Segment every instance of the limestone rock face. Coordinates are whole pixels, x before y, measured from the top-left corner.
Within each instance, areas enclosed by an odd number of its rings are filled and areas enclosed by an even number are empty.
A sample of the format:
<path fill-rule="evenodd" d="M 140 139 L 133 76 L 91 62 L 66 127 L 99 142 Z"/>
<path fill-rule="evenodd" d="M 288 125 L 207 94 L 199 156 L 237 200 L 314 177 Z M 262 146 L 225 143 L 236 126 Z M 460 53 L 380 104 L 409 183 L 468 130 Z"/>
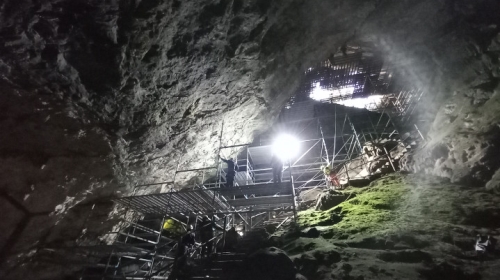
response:
<path fill-rule="evenodd" d="M 500 151 L 500 130 L 498 126 L 498 119 L 500 100 L 499 89 L 495 89 L 494 93 L 484 104 L 476 105 L 457 96 L 455 100 L 456 104 L 460 104 L 460 109 L 456 108 L 457 112 L 447 114 L 445 110 L 439 112 L 429 134 L 426 146 L 413 157 L 413 171 L 426 173 L 448 178 L 455 182 L 460 182 L 472 184 L 479 186 L 484 186 L 486 182 L 490 181 L 496 170 L 500 169 L 500 160 L 497 155 Z"/>
<path fill-rule="evenodd" d="M 489 20 L 487 7 L 490 1 L 475 6 L 471 0 L 448 8 L 429 0 L 417 4 L 381 4 L 377 1 L 354 1 L 338 4 L 321 1 L 287 1 L 277 4 L 264 1 L 237 1 L 215 0 L 196 3 L 177 1 L 50 1 L 39 3 L 26 0 L 18 1 L 9 0 L 2 5 L 1 30 L 3 41 L 0 63 L 4 85 L 16 90 L 23 101 L 32 95 L 32 102 L 51 104 L 61 103 L 63 107 L 50 109 L 98 125 L 108 134 L 120 171 L 116 173 L 122 184 L 172 180 L 174 169 L 190 169 L 214 165 L 221 131 L 223 126 L 222 145 L 249 142 L 254 133 L 276 114 L 298 84 L 300 73 L 312 63 L 322 59 L 355 34 L 358 41 L 368 41 L 391 59 L 414 63 L 411 67 L 401 66 L 401 71 L 409 74 L 408 83 L 421 88 L 433 74 L 437 62 L 445 80 L 462 60 L 475 54 L 468 53 L 469 38 L 459 30 L 442 30 L 457 17 L 473 17 L 475 13 L 482 12 L 484 22 Z M 494 92 L 480 85 L 491 83 L 483 79 L 496 74 L 494 27 L 480 30 L 491 38 L 491 44 L 477 47 L 481 55 L 471 68 L 485 65 L 488 71 L 473 84 L 481 88 L 462 93 L 473 99 L 486 101 Z M 444 31 L 448 32 L 430 48 L 417 43 Z M 444 45 L 454 50 L 442 56 L 435 51 Z M 467 68 L 457 79 L 470 77 L 474 69 Z M 178 178 L 180 188 L 184 181 L 199 174 L 187 174 L 185 178 Z M 417 31 L 410 37 L 403 36 L 408 30 Z M 376 16 L 382 10 L 385 16 Z"/>
<path fill-rule="evenodd" d="M 0 275 L 1 279 L 23 279 L 26 273 L 51 280 L 74 272 L 66 264 L 56 267 L 34 261 L 39 251 L 54 244 L 74 245 L 76 240 L 92 239 L 114 224 L 109 198 L 131 193 L 135 184 L 172 180 L 176 169 L 189 169 L 214 166 L 219 146 L 250 142 L 255 134 L 268 127 L 299 84 L 302 73 L 310 66 L 325 59 L 347 41 L 370 45 L 379 51 L 398 68 L 409 87 L 427 91 L 419 117 L 430 127 L 429 142 L 420 155 L 416 155 L 414 168 L 458 180 L 469 178 L 482 183 L 486 183 L 500 166 L 490 154 L 496 151 L 497 139 L 491 132 L 497 126 L 499 65 L 498 0 L 426 1 L 322 1 L 205 0 L 201 1 L 157 0 L 134 1 L 130 0 L 5 0 L 0 3 L 0 180 L 2 207 L 8 219 L 2 220 L 2 258 L 6 256 L 7 275 Z M 189 182 L 199 182 L 203 174 L 192 172 L 177 176 L 175 188 L 182 188 Z"/>
<path fill-rule="evenodd" d="M 500 112 L 500 91 L 498 75 L 500 64 L 497 59 L 500 54 L 498 47 L 498 39 L 499 33 L 497 20 L 495 24 L 480 28 L 484 41 L 472 43 L 476 59 L 461 71 L 461 80 L 448 84 L 455 89 L 448 99 L 438 103 L 440 107 L 434 119 L 426 137 L 427 142 L 424 148 L 409 160 L 412 171 L 422 172 L 448 178 L 453 182 L 459 182 L 471 184 L 481 187 L 492 178 L 496 170 L 500 168 L 499 152 L 500 134 L 498 119 Z"/>

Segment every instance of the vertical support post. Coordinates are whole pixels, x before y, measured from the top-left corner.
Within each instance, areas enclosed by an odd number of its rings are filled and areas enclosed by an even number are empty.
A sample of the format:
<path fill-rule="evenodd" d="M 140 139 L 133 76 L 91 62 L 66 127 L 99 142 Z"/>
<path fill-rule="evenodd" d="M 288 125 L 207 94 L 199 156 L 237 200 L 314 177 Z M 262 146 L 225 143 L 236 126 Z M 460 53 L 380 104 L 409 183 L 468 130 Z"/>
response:
<path fill-rule="evenodd" d="M 227 215 L 224 215 L 224 222 L 223 231 L 223 235 L 222 240 L 223 238 L 222 248 L 223 253 L 225 249 L 225 239 L 226 235 L 227 219 Z"/>
<path fill-rule="evenodd" d="M 296 202 L 296 195 L 294 185 L 293 178 L 292 176 L 291 180 L 292 196 L 293 202 L 293 206 L 294 222 L 298 221 L 297 220 L 297 214 L 296 207 L 297 209 Z"/>
<path fill-rule="evenodd" d="M 349 185 L 350 184 L 350 180 L 348 172 L 347 166 L 348 165 L 344 164 L 345 172 L 346 172 L 346 176 L 348 181 L 347 184 Z"/>
<path fill-rule="evenodd" d="M 196 215 L 195 218 L 195 222 L 193 227 L 193 231 L 196 232 L 197 228 L 198 220 L 198 215 Z"/>
<path fill-rule="evenodd" d="M 391 158 L 390 155 L 385 147 L 383 148 L 390 163 L 392 167 L 394 172 L 396 171 L 395 167 Z"/>
<path fill-rule="evenodd" d="M 358 144 L 359 152 L 362 153 L 362 149 L 363 150 L 359 140 L 359 138 L 354 126 L 349 117 L 347 117 L 352 130 L 354 134 L 355 140 L 356 140 L 355 143 Z"/>
<path fill-rule="evenodd" d="M 250 146 L 246 145 L 246 185 L 249 185 L 249 168 L 250 164 L 249 159 L 249 147 Z"/>
<path fill-rule="evenodd" d="M 391 114 L 387 114 L 387 115 L 389 119 L 389 121 L 392 125 L 394 129 L 398 134 L 398 139 L 400 136 L 399 131 L 396 125 L 392 119 L 390 115 Z M 384 108 L 384 113 L 386 109 L 387 108 Z"/>
<path fill-rule="evenodd" d="M 291 161 L 289 158 L 288 162 L 289 176 L 289 180 L 291 183 L 292 179 L 292 174 L 291 165 Z"/>
<path fill-rule="evenodd" d="M 159 246 L 158 246 L 160 242 L 161 238 L 162 228 L 163 230 L 163 225 L 165 221 L 165 216 L 163 216 L 161 220 L 160 227 L 158 233 L 158 234 L 154 248 L 154 249 L 151 260 L 151 264 L 148 275 L 146 276 L 151 276 L 153 272 L 155 261 L 155 260 Z"/>
<path fill-rule="evenodd" d="M 336 148 L 337 130 L 337 117 L 336 108 L 337 108 L 335 105 L 334 110 L 334 135 L 333 142 L 334 140 L 332 155 L 332 166 L 333 166 L 335 159 L 336 152 Z"/>
<path fill-rule="evenodd" d="M 251 225 L 247 222 L 245 223 L 250 227 L 250 229 L 245 226 L 245 232 L 249 231 L 251 229 Z M 248 222 L 248 213 L 249 212 L 245 213 L 246 222 L 247 220 Z"/>
<path fill-rule="evenodd" d="M 375 134 L 378 135 L 377 130 L 375 126 L 372 121 L 372 117 L 371 119 L 369 112 L 368 114 L 368 119 L 372 127 L 373 131 L 373 133 L 377 133 Z M 381 114 L 381 118 L 383 116 L 383 112 L 379 114 Z M 380 136 L 376 136 L 378 137 L 376 138 L 380 138 Z M 373 139 L 372 137 L 372 141 L 373 143 Z M 378 127 L 378 124 L 377 125 Z M 371 137 L 371 134 L 370 135 Z"/>
<path fill-rule="evenodd" d="M 252 207 L 250 207 L 250 211 L 249 213 L 250 217 L 249 221 L 250 225 L 250 229 L 254 229 L 253 228 L 252 213 L 253 215 Z"/>
<path fill-rule="evenodd" d="M 321 123 L 318 118 L 318 123 L 321 136 L 322 144 L 325 150 L 325 152 L 327 159 L 327 164 L 331 165 L 332 166 L 329 160 L 329 157 L 327 148 L 326 143 L 324 139 L 324 134 L 322 128 Z"/>
<path fill-rule="evenodd" d="M 112 249 L 112 251 L 109 256 L 108 261 L 107 261 L 105 269 L 103 273 L 103 279 L 107 278 L 106 277 L 106 274 L 110 264 L 112 256 L 113 256 L 114 252 L 115 249 Z"/>

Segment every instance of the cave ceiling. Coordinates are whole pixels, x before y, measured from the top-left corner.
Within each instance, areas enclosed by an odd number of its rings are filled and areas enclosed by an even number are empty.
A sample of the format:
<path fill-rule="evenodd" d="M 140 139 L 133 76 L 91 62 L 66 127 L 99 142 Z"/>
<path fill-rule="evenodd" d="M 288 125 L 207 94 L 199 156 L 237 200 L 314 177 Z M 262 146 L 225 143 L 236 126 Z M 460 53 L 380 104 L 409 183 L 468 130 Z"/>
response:
<path fill-rule="evenodd" d="M 466 41 L 460 39 L 468 31 L 456 29 L 481 7 L 468 5 L 467 1 L 454 5 L 447 1 L 296 1 L 275 3 L 264 1 L 153 1 L 5 1 L 1 8 L 2 57 L 0 63 L 4 87 L 10 88 L 18 94 L 11 102 L 43 107 L 39 113 L 42 118 L 60 114 L 71 119 L 75 126 L 82 125 L 80 133 L 90 134 L 86 130 L 99 131 L 112 150 L 115 161 L 115 171 L 123 183 L 133 183 L 169 180 L 179 161 L 186 168 L 198 168 L 212 165 L 218 146 L 218 137 L 224 120 L 223 143 L 230 144 L 249 142 L 254 134 L 272 121 L 297 86 L 302 72 L 309 66 L 323 59 L 347 41 L 368 41 L 391 59 L 397 60 L 407 74 L 408 82 L 418 87 L 428 87 L 435 72 L 451 75 L 454 70 L 452 66 L 468 55 Z"/>

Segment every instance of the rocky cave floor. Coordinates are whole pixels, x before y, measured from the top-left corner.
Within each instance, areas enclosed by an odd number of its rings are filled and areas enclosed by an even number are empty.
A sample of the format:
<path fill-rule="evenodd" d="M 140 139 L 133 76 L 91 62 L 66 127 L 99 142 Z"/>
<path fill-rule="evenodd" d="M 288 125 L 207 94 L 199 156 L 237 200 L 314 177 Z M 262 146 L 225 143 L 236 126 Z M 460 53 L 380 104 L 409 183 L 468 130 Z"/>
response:
<path fill-rule="evenodd" d="M 500 197 L 487 190 L 471 185 L 461 185 L 436 177 L 399 173 L 386 176 L 371 183 L 368 187 L 347 189 L 348 199 L 337 206 L 325 211 L 306 210 L 299 213 L 298 223 L 299 229 L 288 228 L 275 233 L 272 239 L 275 245 L 285 250 L 295 264 L 299 272 L 310 280 L 321 279 L 497 279 L 500 268 L 500 250 L 497 249 L 480 262 L 475 255 L 474 247 L 476 234 L 490 235 L 496 239 L 500 238 Z"/>

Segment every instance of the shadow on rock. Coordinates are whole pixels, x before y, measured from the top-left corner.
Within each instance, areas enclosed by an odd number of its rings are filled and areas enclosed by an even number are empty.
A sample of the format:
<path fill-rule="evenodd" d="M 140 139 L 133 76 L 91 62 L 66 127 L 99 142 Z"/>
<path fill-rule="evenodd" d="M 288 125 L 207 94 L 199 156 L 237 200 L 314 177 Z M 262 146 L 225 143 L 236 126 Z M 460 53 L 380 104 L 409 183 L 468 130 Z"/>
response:
<path fill-rule="evenodd" d="M 479 280 L 483 278 L 477 273 L 469 273 L 462 271 L 462 270 L 447 263 L 442 263 L 430 269 L 425 269 L 419 270 L 419 273 L 422 278 L 428 280 Z"/>
<path fill-rule="evenodd" d="M 261 249 L 249 256 L 245 261 L 243 265 L 244 269 L 241 275 L 238 279 L 245 280 L 253 280 L 257 279 L 262 280 L 294 280 L 298 279 L 302 280 L 306 279 L 303 275 L 298 274 L 294 264 L 284 251 L 274 247 Z"/>
<path fill-rule="evenodd" d="M 377 255 L 377 259 L 378 258 L 386 262 L 390 262 L 411 263 L 418 263 L 422 262 L 431 263 L 432 259 L 431 255 L 427 253 L 422 251 L 417 250 L 415 251 L 409 251 L 387 252 L 381 253 Z"/>

